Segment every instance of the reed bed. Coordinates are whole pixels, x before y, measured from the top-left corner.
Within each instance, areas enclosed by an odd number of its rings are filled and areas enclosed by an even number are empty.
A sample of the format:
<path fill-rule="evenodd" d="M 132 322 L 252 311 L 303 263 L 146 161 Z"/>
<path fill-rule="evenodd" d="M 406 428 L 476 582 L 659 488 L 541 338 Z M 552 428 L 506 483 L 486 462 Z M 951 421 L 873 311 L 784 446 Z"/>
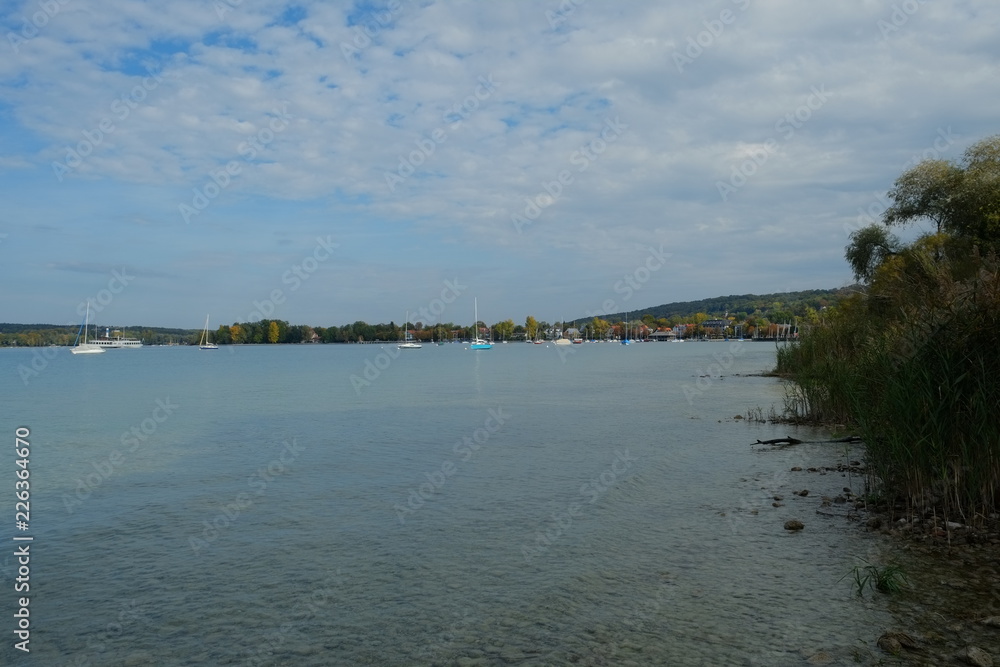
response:
<path fill-rule="evenodd" d="M 950 265 L 922 262 L 916 270 L 889 271 L 870 286 L 869 292 L 845 304 L 837 313 L 803 335 L 801 340 L 778 351 L 777 372 L 795 381 L 785 408 L 795 418 L 854 425 L 865 442 L 870 484 L 886 498 L 901 503 L 907 512 L 941 512 L 943 518 L 971 525 L 1000 512 L 1000 272 L 995 258 L 979 258 L 975 271 L 965 265 L 957 276 Z"/>

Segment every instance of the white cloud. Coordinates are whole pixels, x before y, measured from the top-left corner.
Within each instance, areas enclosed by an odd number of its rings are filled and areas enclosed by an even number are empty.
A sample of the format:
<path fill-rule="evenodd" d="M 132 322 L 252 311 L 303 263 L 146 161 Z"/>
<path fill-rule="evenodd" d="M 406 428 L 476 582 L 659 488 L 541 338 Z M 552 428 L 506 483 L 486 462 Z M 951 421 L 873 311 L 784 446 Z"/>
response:
<path fill-rule="evenodd" d="M 519 288 L 534 271 L 568 318 L 590 306 L 612 277 L 633 267 L 638 249 L 663 243 L 684 267 L 684 285 L 635 295 L 636 306 L 724 293 L 835 285 L 850 276 L 841 258 L 844 228 L 887 187 L 912 155 L 933 147 L 940 129 L 956 137 L 939 156 L 954 159 L 969 142 L 996 132 L 992 101 L 998 97 L 996 29 L 1000 7 L 984 0 L 925 3 L 902 19 L 883 3 L 858 1 L 832 5 L 724 0 L 698 5 L 582 3 L 553 27 L 546 15 L 560 4 L 404 2 L 366 11 L 303 1 L 295 21 L 284 21 L 284 3 L 244 1 L 219 17 L 214 4 L 191 0 L 163 6 L 137 0 L 109 3 L 75 0 L 0 62 L 4 179 L 21 184 L 7 196 L 20 216 L 96 230 L 111 216 L 148 220 L 147 228 L 178 237 L 166 264 L 186 268 L 196 258 L 185 245 L 217 250 L 219 300 L 249 303 L 254 266 L 232 252 L 233 229 L 244 235 L 237 245 L 259 260 L 272 249 L 274 229 L 301 230 L 304 244 L 316 229 L 348 235 L 357 225 L 394 232 L 344 248 L 345 258 L 398 257 L 419 246 L 408 275 L 432 276 L 453 267 Z M 416 303 L 436 286 L 405 279 L 386 260 L 381 273 L 365 274 L 366 304 L 328 285 L 321 299 L 359 308 L 349 319 L 389 319 L 399 308 L 374 303 L 380 288 Z M 240 168 L 189 226 L 177 212 L 229 162 Z M 517 319 L 549 305 L 530 293 L 496 290 L 490 310 Z M 567 171 L 573 179 L 521 234 L 511 220 Z M 110 240 L 98 260 L 113 263 L 123 254 L 163 269 L 153 247 L 124 247 Z M 724 201 L 717 185 L 763 151 L 745 181 Z M 326 309 L 302 303 L 286 319 L 330 325 Z M 629 127 L 593 154 L 580 153 L 614 120 Z M 16 32 L 34 5 L 28 1 L 7 15 L 7 29 Z M 68 165 L 61 182 L 52 171 L 54 160 Z M 88 152 L 70 168 L 68 151 Z M 38 319 L 45 313 L 26 312 L 16 319 Z M 107 199 L 87 200 L 96 187 Z M 400 177 L 390 190 L 386 173 Z"/>

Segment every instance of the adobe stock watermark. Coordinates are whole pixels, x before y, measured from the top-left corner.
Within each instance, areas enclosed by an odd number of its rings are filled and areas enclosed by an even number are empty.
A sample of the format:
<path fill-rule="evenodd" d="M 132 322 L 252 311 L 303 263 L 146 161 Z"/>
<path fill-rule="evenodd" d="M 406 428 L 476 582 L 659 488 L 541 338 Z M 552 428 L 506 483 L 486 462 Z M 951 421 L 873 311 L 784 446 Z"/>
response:
<path fill-rule="evenodd" d="M 30 19 L 22 16 L 22 26 L 18 32 L 8 31 L 7 38 L 15 54 L 19 54 L 22 45 L 38 36 L 44 28 L 71 0 L 38 0 L 37 5 L 40 9 L 32 13 Z"/>
<path fill-rule="evenodd" d="M 592 505 L 632 469 L 633 464 L 639 460 L 631 456 L 628 449 L 615 449 L 615 456 L 610 466 L 599 475 L 585 483 L 579 489 L 580 500 L 571 501 L 564 512 L 552 512 L 551 519 L 544 528 L 536 531 L 533 545 L 530 541 L 521 545 L 521 553 L 526 562 L 531 562 L 534 558 L 547 552 L 556 541 L 568 531 L 574 520 L 581 516 L 586 505 Z"/>
<path fill-rule="evenodd" d="M 161 74 L 147 67 L 148 76 L 145 77 L 126 94 L 122 94 L 114 99 L 109 106 L 110 116 L 106 116 L 91 130 L 82 130 L 83 139 L 73 147 L 66 146 L 66 154 L 63 161 L 53 161 L 52 166 L 54 174 L 58 181 L 62 182 L 65 176 L 80 167 L 95 150 L 99 146 L 119 128 L 114 122 L 123 123 L 140 104 L 145 101 L 149 93 L 157 89 L 163 81 Z"/>
<path fill-rule="evenodd" d="M 426 135 L 421 134 L 414 142 L 416 148 L 407 154 L 398 156 L 399 161 L 395 171 L 383 171 L 384 179 L 389 192 L 393 192 L 431 158 L 439 146 L 447 141 L 449 130 L 454 131 L 480 107 L 480 103 L 488 100 L 495 92 L 497 85 L 491 73 L 485 76 L 478 77 L 478 83 L 472 94 L 448 108 L 441 118 L 449 128 L 440 127 L 436 128 Z"/>
<path fill-rule="evenodd" d="M 89 297 L 78 304 L 76 311 L 80 317 L 85 317 L 89 303 L 89 309 L 95 313 L 100 313 L 109 305 L 113 302 L 115 296 L 121 293 L 137 276 L 127 274 L 124 266 L 121 271 L 115 270 L 112 271 L 112 277 L 109 279 L 106 287 L 99 290 L 94 297 Z"/>
<path fill-rule="evenodd" d="M 423 306 L 414 311 L 424 325 L 433 325 L 442 321 L 441 317 L 445 312 L 447 307 L 455 302 L 468 288 L 468 286 L 461 285 L 456 277 L 454 280 L 444 280 L 444 286 L 440 293 L 439 297 L 432 299 L 427 306 Z"/>
<path fill-rule="evenodd" d="M 511 221 L 517 233 L 522 234 L 525 227 L 532 225 L 541 215 L 543 211 L 556 203 L 564 193 L 565 188 L 575 183 L 575 177 L 569 169 L 563 169 L 557 173 L 553 181 L 541 181 L 541 190 L 533 197 L 525 197 L 525 205 L 521 212 L 511 213 Z M 576 167 L 576 174 L 585 173 L 595 161 L 606 152 L 610 144 L 615 143 L 630 126 L 621 122 L 618 115 L 614 119 L 606 118 L 599 135 L 577 149 L 570 155 L 569 163 Z"/>
<path fill-rule="evenodd" d="M 587 317 L 598 317 L 602 318 L 612 313 L 617 313 L 624 310 L 623 304 L 628 302 L 636 292 L 642 289 L 651 279 L 654 274 L 666 266 L 666 261 L 673 254 L 664 252 L 663 243 L 659 248 L 647 247 L 649 253 L 645 260 L 629 273 L 624 274 L 622 278 L 614 283 L 612 288 L 615 293 L 623 295 L 622 301 L 618 302 L 613 298 L 605 299 L 598 310 L 586 310 Z M 576 354 L 578 345 L 557 345 L 553 347 L 564 364 L 569 356 Z"/>
<path fill-rule="evenodd" d="M 713 46 L 718 38 L 724 33 L 726 26 L 734 24 L 738 16 L 732 9 L 722 9 L 719 14 L 717 19 L 705 19 L 702 23 L 704 29 L 695 35 L 687 37 L 687 44 L 683 51 L 675 50 L 673 54 L 673 61 L 679 73 L 683 73 L 685 67 L 694 63 L 705 51 Z M 730 0 L 733 4 L 737 6 L 740 12 L 745 12 L 750 5 L 752 0 Z"/>
<path fill-rule="evenodd" d="M 360 374 L 352 374 L 348 379 L 359 397 L 363 388 L 370 387 L 392 364 L 395 359 L 399 358 L 401 351 L 398 347 L 392 346 L 387 348 L 383 348 L 378 354 L 365 360 L 364 367 Z M 453 280 L 445 280 L 439 298 L 432 299 L 428 305 L 420 308 L 416 311 L 424 318 L 424 324 L 436 324 L 448 305 L 452 304 L 468 287 L 460 284 L 457 278 Z"/>
<path fill-rule="evenodd" d="M 876 22 L 876 26 L 879 30 L 882 41 L 887 41 L 890 36 L 902 29 L 902 27 L 908 23 L 911 17 L 917 13 L 921 7 L 928 0 L 904 0 L 901 2 L 892 4 L 892 11 L 888 19 L 880 19 Z"/>
<path fill-rule="evenodd" d="M 135 275 L 129 275 L 124 266 L 121 271 L 112 270 L 111 275 L 106 287 L 98 291 L 95 297 L 91 297 L 78 303 L 76 311 L 80 317 L 85 317 L 88 307 L 96 313 L 103 311 L 114 299 L 115 295 L 119 294 L 135 279 Z M 38 377 L 65 348 L 57 346 L 49 346 L 32 350 L 32 358 L 28 364 L 19 364 L 17 370 L 19 376 L 23 384 L 27 386 L 32 378 Z M 65 326 L 78 326 L 79 320 L 67 321 Z"/>
<path fill-rule="evenodd" d="M 31 379 L 37 377 L 49 367 L 50 363 L 67 348 L 59 346 L 47 346 L 45 347 L 32 349 L 32 357 L 28 364 L 19 364 L 17 370 L 20 379 L 25 387 L 28 385 Z"/>
<path fill-rule="evenodd" d="M 662 243 L 658 249 L 648 245 L 648 256 L 632 271 L 623 275 L 621 279 L 617 280 L 612 287 L 614 293 L 622 295 L 621 304 L 613 298 L 604 299 L 599 310 L 586 310 L 586 316 L 591 317 L 603 317 L 609 314 L 623 311 L 622 304 L 628 302 L 636 292 L 642 289 L 651 279 L 654 274 L 666 266 L 667 261 L 673 254 L 665 251 Z"/>
<path fill-rule="evenodd" d="M 225 166 L 209 171 L 208 180 L 201 187 L 192 189 L 193 195 L 190 204 L 182 202 L 177 206 L 184 223 L 189 225 L 193 217 L 201 214 L 220 194 L 224 190 L 230 186 L 234 178 L 242 174 L 243 164 L 234 159 L 227 162 Z M 246 164 L 252 164 L 257 155 L 265 150 L 290 124 L 294 117 L 288 113 L 288 105 L 286 101 L 280 108 L 275 107 L 266 125 L 237 146 L 237 152 Z"/>
<path fill-rule="evenodd" d="M 203 520 L 200 536 L 189 536 L 189 545 L 195 554 L 207 548 L 220 537 L 222 531 L 232 526 L 244 512 L 260 501 L 267 490 L 279 477 L 290 472 L 292 463 L 297 460 L 304 448 L 293 438 L 291 442 L 283 441 L 283 448 L 278 456 L 259 468 L 247 478 L 247 485 L 251 491 L 240 492 L 228 503 L 222 506 L 219 512 L 211 520 L 207 519 Z"/>
<path fill-rule="evenodd" d="M 156 399 L 155 406 L 148 417 L 121 434 L 119 441 L 123 449 L 113 449 L 109 455 L 100 460 L 90 462 L 94 472 L 78 478 L 73 495 L 62 493 L 62 500 L 67 513 L 71 514 L 99 488 L 113 476 L 116 471 L 156 433 L 160 425 L 167 421 L 180 406 L 171 402 L 170 396 L 164 399 Z"/>
<path fill-rule="evenodd" d="M 736 340 L 729 343 L 726 353 L 713 352 L 712 356 L 716 363 L 709 364 L 705 370 L 700 369 L 696 370 L 696 380 L 694 384 L 686 383 L 682 386 L 683 393 L 689 405 L 693 405 L 695 398 L 701 396 L 712 387 L 714 382 L 719 380 L 722 376 L 724 371 L 729 370 L 733 365 L 737 357 L 744 353 L 746 348 L 743 342 Z"/>
<path fill-rule="evenodd" d="M 961 136 L 952 132 L 952 126 L 945 128 L 937 128 L 937 135 L 930 146 L 919 152 L 912 155 L 900 168 L 900 172 L 904 172 L 924 161 L 940 159 L 943 154 L 954 145 Z M 870 225 L 878 223 L 885 212 L 892 204 L 885 192 L 873 193 L 874 200 L 867 206 L 858 208 L 858 215 L 854 224 L 844 222 L 843 229 L 846 236 L 850 237 L 852 233 Z"/>
<path fill-rule="evenodd" d="M 329 260 L 335 250 L 340 247 L 338 243 L 333 242 L 330 234 L 325 237 L 317 237 L 315 245 L 311 253 L 307 255 L 298 263 L 292 265 L 281 275 L 281 283 L 289 286 L 288 294 L 293 293 L 301 287 L 319 269 L 320 265 Z M 244 321 L 255 322 L 268 318 L 277 311 L 277 306 L 285 303 L 287 296 L 282 288 L 274 288 L 263 301 L 252 300 L 253 309 Z"/>
<path fill-rule="evenodd" d="M 550 28 L 556 28 L 567 20 L 578 8 L 584 4 L 588 0 L 561 0 L 556 10 L 545 10 L 545 17 L 549 24 Z"/>
<path fill-rule="evenodd" d="M 486 445 L 492 436 L 499 431 L 510 418 L 510 414 L 505 413 L 501 405 L 494 409 L 489 409 L 482 426 L 474 430 L 471 435 L 464 436 L 453 444 L 452 451 L 461 458 L 456 462 L 446 458 L 435 471 L 423 473 L 427 480 L 411 490 L 405 503 L 393 505 L 393 509 L 400 524 L 405 524 L 405 517 L 419 510 L 443 488 L 449 479 L 460 471 L 463 463 L 468 463 L 481 448 Z"/>
<path fill-rule="evenodd" d="M 720 197 L 724 202 L 747 183 L 780 147 L 781 143 L 790 141 L 794 136 L 828 100 L 830 94 L 825 89 L 825 85 L 811 87 L 811 91 L 803 104 L 777 120 L 774 127 L 781 140 L 771 137 L 762 143 L 755 146 L 750 150 L 745 160 L 731 165 L 729 180 L 715 182 Z"/>

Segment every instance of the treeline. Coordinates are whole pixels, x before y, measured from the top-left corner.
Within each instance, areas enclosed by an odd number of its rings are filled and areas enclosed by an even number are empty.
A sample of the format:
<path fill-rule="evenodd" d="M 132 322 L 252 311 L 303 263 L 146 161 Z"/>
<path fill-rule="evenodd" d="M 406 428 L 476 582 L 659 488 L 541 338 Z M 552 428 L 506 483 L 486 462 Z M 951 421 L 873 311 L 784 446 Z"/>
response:
<path fill-rule="evenodd" d="M 479 322 L 479 335 L 489 335 L 496 340 L 551 339 L 566 335 L 597 339 L 623 337 L 627 326 L 630 336 L 639 337 L 680 325 L 687 325 L 683 335 L 687 337 L 734 335 L 774 337 L 784 327 L 817 322 L 823 310 L 842 301 L 851 290 L 841 289 L 721 297 L 696 301 L 671 303 L 629 313 L 626 324 L 625 313 L 560 322 L 549 322 L 529 316 L 522 325 L 510 319 L 492 323 Z M 291 324 L 285 320 L 266 320 L 221 325 L 211 333 L 214 342 L 221 344 L 258 344 L 349 343 L 402 340 L 402 326 L 393 322 L 373 324 L 361 321 L 339 326 L 325 327 Z M 80 325 L 16 324 L 0 324 L 0 346 L 28 346 L 73 345 Z M 203 332 L 193 329 L 132 327 L 124 329 L 124 335 L 142 340 L 147 345 L 196 345 Z M 466 340 L 475 337 L 474 327 L 449 322 L 428 326 L 418 322 L 409 325 L 410 336 L 417 341 Z M 724 328 L 703 326 L 703 322 L 726 320 Z M 91 335 L 104 335 L 104 328 L 91 328 Z"/>
<path fill-rule="evenodd" d="M 830 290 L 815 290 L 759 295 L 750 294 L 725 296 L 695 301 L 675 302 L 630 312 L 572 321 L 566 325 L 588 330 L 610 328 L 617 334 L 627 315 L 630 325 L 640 323 L 651 331 L 669 329 L 679 325 L 688 325 L 683 336 L 696 337 L 737 334 L 748 337 L 774 337 L 790 328 L 794 330 L 801 325 L 815 324 L 825 310 L 848 298 L 857 288 L 853 286 Z M 721 332 L 717 326 L 703 326 L 703 322 L 724 320 L 728 323 Z"/>
<path fill-rule="evenodd" d="M 852 294 L 852 287 L 827 290 L 811 290 L 760 295 L 749 294 L 724 296 L 694 301 L 668 303 L 631 312 L 629 316 L 644 319 L 649 315 L 655 320 L 666 319 L 682 323 L 685 319 L 701 313 L 719 316 L 728 313 L 740 321 L 753 317 L 774 322 L 790 322 L 796 318 L 808 318 L 810 311 L 817 312 L 834 305 Z M 624 317 L 624 312 L 608 316 L 613 319 Z"/>
<path fill-rule="evenodd" d="M 789 407 L 804 417 L 856 425 L 866 443 L 871 480 L 891 499 L 902 499 L 913 513 L 932 508 L 964 524 L 1000 511 L 1000 310 L 1000 135 L 972 144 L 959 162 L 928 160 L 901 174 L 888 194 L 890 204 L 880 222 L 853 232 L 845 256 L 865 290 L 830 310 L 799 342 L 779 351 L 777 371 L 791 375 L 797 388 Z M 930 221 L 932 230 L 907 245 L 891 230 L 920 221 Z"/>
<path fill-rule="evenodd" d="M 74 344 L 81 325 L 22 324 L 10 323 L 0 323 L 0 346 L 29 346 L 33 347 L 55 345 L 63 346 Z M 132 327 L 124 329 L 112 329 L 112 336 L 117 335 L 113 332 L 124 332 L 125 336 L 142 340 L 146 344 L 187 344 L 194 337 L 195 343 L 201 331 L 173 328 Z M 98 328 L 91 325 L 89 336 L 103 336 L 105 332 L 104 328 Z"/>

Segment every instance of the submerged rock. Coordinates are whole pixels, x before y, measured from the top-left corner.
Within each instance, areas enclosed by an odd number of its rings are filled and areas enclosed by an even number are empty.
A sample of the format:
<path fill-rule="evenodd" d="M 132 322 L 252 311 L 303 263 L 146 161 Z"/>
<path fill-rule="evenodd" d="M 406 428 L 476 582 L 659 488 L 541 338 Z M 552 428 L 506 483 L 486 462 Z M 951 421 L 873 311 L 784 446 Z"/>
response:
<path fill-rule="evenodd" d="M 908 634 L 903 632 L 886 632 L 878 638 L 877 645 L 884 650 L 896 656 L 905 648 L 909 650 L 919 650 L 919 644 L 915 638 Z"/>
<path fill-rule="evenodd" d="M 786 530 L 793 531 L 799 531 L 804 529 L 804 525 L 801 521 L 795 520 L 790 520 L 785 522 L 784 527 Z"/>
<path fill-rule="evenodd" d="M 898 655 L 902 649 L 901 643 L 894 637 L 889 632 L 879 637 L 877 641 L 877 646 L 883 650 L 893 655 Z"/>
<path fill-rule="evenodd" d="M 970 646 L 958 656 L 967 663 L 977 667 L 993 667 L 994 663 L 992 657 L 984 650 L 974 646 Z"/>

